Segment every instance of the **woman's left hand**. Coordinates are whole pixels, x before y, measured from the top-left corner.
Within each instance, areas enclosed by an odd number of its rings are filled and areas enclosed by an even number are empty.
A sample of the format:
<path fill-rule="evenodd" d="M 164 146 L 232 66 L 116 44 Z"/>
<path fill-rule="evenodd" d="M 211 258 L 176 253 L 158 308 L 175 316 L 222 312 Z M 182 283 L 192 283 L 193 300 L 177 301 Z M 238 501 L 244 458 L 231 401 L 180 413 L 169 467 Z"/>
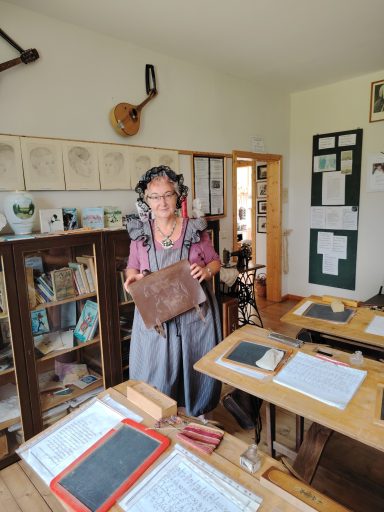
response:
<path fill-rule="evenodd" d="M 197 263 L 193 263 L 190 268 L 191 268 L 191 274 L 193 278 L 198 279 L 200 283 L 204 280 L 206 279 L 210 279 L 211 276 L 205 267 L 200 267 Z"/>

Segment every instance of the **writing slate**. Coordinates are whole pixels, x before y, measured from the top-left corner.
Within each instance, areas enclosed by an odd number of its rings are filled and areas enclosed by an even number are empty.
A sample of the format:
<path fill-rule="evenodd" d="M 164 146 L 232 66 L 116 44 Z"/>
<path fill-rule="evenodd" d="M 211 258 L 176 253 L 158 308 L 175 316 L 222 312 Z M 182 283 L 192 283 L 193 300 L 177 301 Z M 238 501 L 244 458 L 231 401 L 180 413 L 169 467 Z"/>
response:
<path fill-rule="evenodd" d="M 326 305 L 313 303 L 308 308 L 303 314 L 303 316 L 328 321 L 340 323 L 347 323 L 353 315 L 355 311 L 349 308 L 345 308 L 343 312 L 333 312 L 333 311 L 330 305 Z"/>
<path fill-rule="evenodd" d="M 222 361 L 238 364 L 238 365 L 260 371 L 260 372 L 273 373 L 277 372 L 290 356 L 292 354 L 292 350 L 283 348 L 277 348 L 276 346 L 263 343 L 259 343 L 247 341 L 239 341 L 236 345 L 226 352 L 222 357 Z M 262 358 L 270 349 L 276 349 L 280 352 L 283 352 L 283 357 L 273 370 L 268 370 L 256 365 L 256 362 Z"/>
<path fill-rule="evenodd" d="M 60 498 L 78 512 L 105 512 L 113 505 L 117 498 L 123 494 L 168 446 L 170 442 L 168 438 L 131 420 L 123 420 L 117 429 L 112 429 L 52 481 L 50 487 Z"/>

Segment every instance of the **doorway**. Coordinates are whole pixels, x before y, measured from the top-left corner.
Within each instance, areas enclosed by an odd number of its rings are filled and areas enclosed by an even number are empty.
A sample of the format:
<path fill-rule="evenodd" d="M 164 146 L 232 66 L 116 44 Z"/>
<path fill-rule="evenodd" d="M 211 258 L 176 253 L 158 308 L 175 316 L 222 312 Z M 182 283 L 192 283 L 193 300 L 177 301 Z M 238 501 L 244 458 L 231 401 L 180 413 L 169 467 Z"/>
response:
<path fill-rule="evenodd" d="M 234 150 L 233 156 L 232 198 L 233 203 L 233 250 L 237 251 L 242 241 L 250 242 L 252 249 L 252 262 L 266 265 L 265 271 L 267 275 L 267 299 L 276 302 L 281 301 L 281 285 L 282 231 L 281 226 L 282 222 L 281 187 L 282 159 L 281 155 L 245 152 Z"/>

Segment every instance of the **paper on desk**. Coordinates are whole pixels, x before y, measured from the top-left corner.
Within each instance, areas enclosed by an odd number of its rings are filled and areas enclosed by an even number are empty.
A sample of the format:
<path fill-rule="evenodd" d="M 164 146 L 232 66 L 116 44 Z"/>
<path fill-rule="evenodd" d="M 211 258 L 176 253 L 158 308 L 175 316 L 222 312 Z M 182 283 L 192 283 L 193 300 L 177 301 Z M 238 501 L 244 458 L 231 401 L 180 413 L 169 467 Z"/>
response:
<path fill-rule="evenodd" d="M 222 360 L 222 356 L 221 356 L 215 360 L 215 363 L 222 366 L 230 369 L 238 373 L 252 377 L 258 379 L 264 379 L 267 375 L 259 370 L 256 369 L 254 370 L 234 364 Z"/>
<path fill-rule="evenodd" d="M 35 441 L 28 442 L 17 451 L 18 453 L 44 481 L 48 486 L 53 478 L 57 475 L 111 429 L 124 419 L 123 415 L 109 407 L 97 399 L 96 401 L 71 418 L 58 428 L 43 436 Z"/>
<path fill-rule="evenodd" d="M 309 301 L 304 302 L 301 306 L 294 311 L 293 314 L 301 316 L 308 308 L 314 302 L 307 300 Z"/>
<path fill-rule="evenodd" d="M 313 398 L 329 405 L 344 409 L 352 398 L 366 376 L 367 372 L 346 366 L 338 365 L 298 351 L 296 354 L 278 374 L 272 380 L 277 383 Z"/>
<path fill-rule="evenodd" d="M 211 466 L 177 445 L 171 454 L 142 480 L 137 486 L 118 502 L 119 506 L 126 512 L 132 511 L 139 512 L 172 512 L 177 511 L 200 512 L 250 512 L 258 510 L 262 499 Z"/>
<path fill-rule="evenodd" d="M 383 336 L 384 336 L 384 316 L 375 315 L 374 317 L 366 329 L 365 332 L 376 335 Z"/>

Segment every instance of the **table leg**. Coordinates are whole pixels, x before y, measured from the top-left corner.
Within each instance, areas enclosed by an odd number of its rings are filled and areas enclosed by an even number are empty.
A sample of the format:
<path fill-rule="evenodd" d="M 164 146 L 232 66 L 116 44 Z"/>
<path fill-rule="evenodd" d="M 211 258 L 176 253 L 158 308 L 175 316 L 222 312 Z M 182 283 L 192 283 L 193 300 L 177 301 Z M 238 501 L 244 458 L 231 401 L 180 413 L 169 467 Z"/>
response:
<path fill-rule="evenodd" d="M 275 457 L 274 443 L 276 436 L 276 410 L 275 405 L 268 402 L 266 402 L 266 429 L 267 441 L 268 453 L 271 457 Z"/>

